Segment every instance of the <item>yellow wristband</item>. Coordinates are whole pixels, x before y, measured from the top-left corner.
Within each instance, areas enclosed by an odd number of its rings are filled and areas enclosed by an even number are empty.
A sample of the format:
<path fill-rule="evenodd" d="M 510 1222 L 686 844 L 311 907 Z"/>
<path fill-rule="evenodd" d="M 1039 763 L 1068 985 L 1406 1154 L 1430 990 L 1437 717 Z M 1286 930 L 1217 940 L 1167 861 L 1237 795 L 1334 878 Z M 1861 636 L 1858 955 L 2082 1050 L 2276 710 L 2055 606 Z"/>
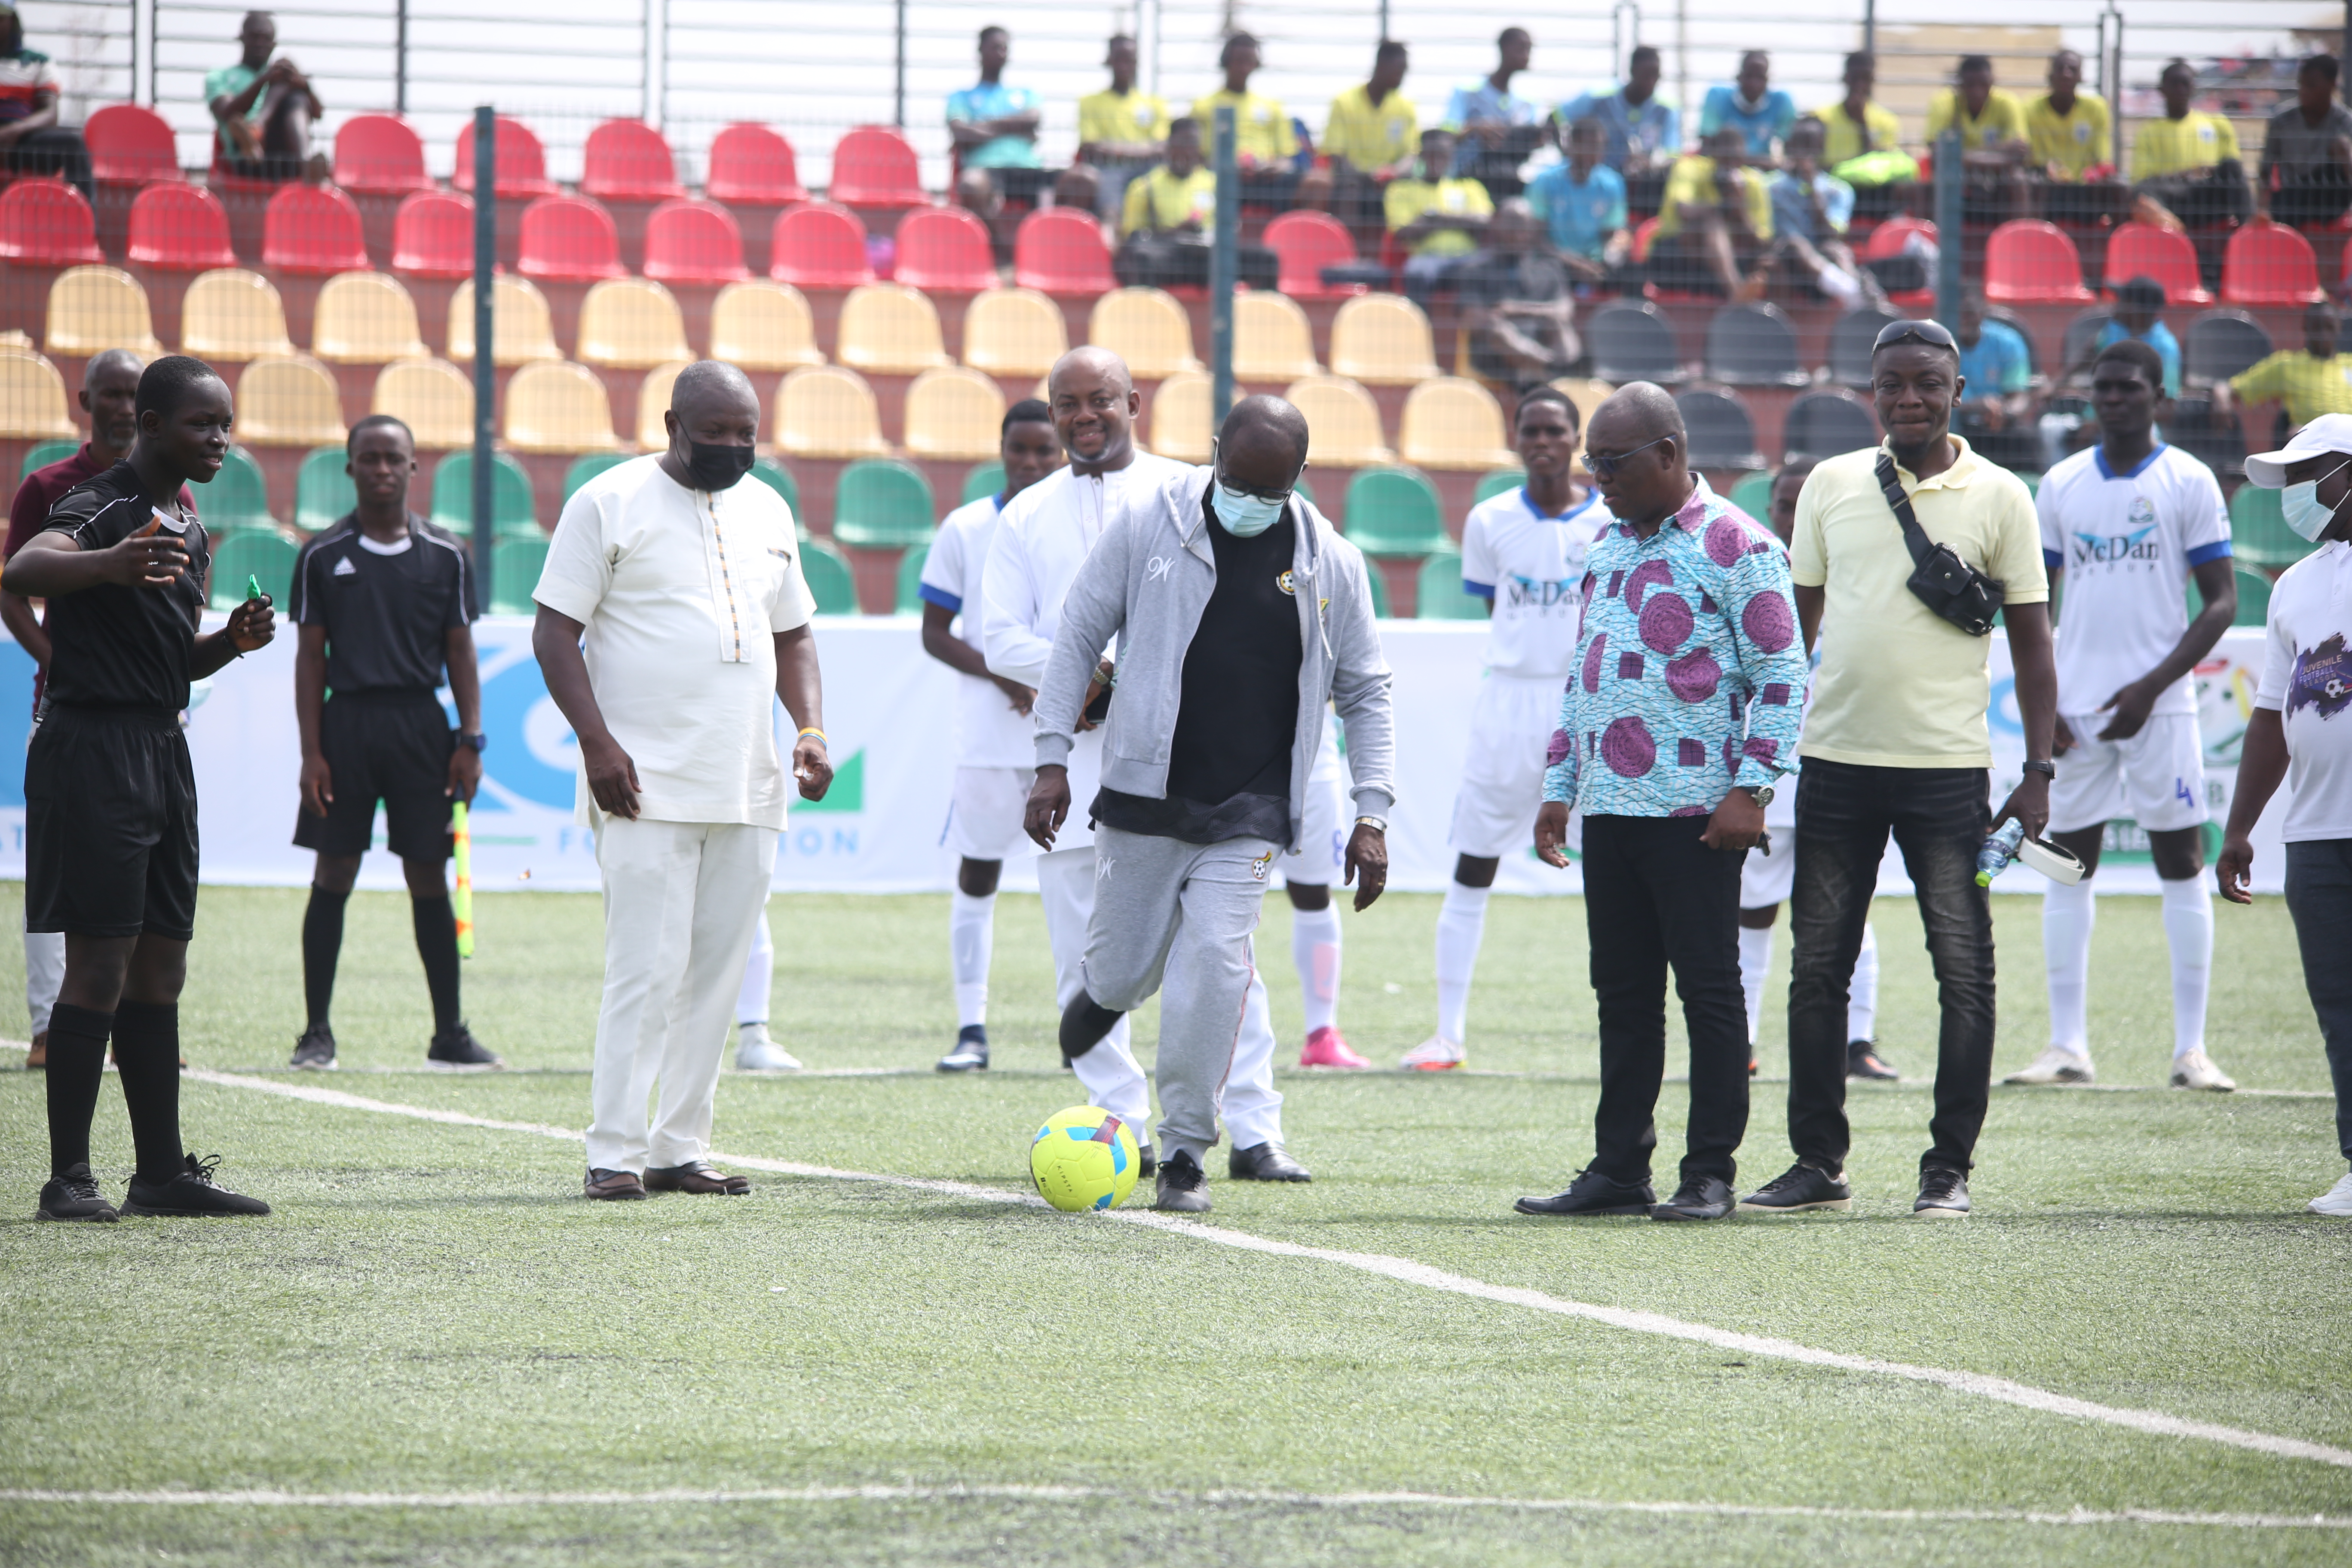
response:
<path fill-rule="evenodd" d="M 796 739 L 808 737 L 814 735 L 829 746 L 829 738 L 823 730 L 814 727 L 804 727 L 797 732 Z"/>

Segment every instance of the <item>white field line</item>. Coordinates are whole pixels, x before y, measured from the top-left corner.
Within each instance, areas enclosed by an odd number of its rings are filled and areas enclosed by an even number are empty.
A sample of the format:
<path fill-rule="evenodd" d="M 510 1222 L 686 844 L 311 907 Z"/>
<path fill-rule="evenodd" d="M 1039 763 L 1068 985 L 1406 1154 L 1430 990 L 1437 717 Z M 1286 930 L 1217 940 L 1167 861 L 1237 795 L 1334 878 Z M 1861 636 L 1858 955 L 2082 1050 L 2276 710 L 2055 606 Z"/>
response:
<path fill-rule="evenodd" d="M 984 1485 L 934 1487 L 877 1485 L 832 1488 L 550 1492 L 306 1493 L 267 1489 L 207 1491 L 0 1489 L 0 1504 L 444 1509 L 916 1501 L 1009 1500 L 1044 1502 L 1107 1501 L 1134 1504 L 1301 1507 L 1337 1510 L 1404 1508 L 1440 1510 L 1822 1521 L 1845 1522 L 2024 1524 L 2044 1526 L 2141 1525 L 2241 1530 L 2352 1530 L 2352 1516 L 2316 1514 L 2195 1513 L 2152 1510 L 1890 1510 L 1673 1500 L 1612 1500 L 1459 1496 L 1403 1491 L 1317 1494 L 1234 1490 L 1187 1493 L 1080 1487 Z"/>

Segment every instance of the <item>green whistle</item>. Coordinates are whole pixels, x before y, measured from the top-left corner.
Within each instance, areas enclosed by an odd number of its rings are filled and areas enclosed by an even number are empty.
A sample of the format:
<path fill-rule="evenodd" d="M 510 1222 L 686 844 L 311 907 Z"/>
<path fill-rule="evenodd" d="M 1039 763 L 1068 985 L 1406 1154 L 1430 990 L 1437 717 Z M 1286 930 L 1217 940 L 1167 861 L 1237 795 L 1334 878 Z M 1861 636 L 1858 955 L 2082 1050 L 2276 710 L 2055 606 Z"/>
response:
<path fill-rule="evenodd" d="M 257 575 L 249 574 L 248 579 L 247 593 L 248 602 L 264 600 L 267 596 L 257 579 Z"/>

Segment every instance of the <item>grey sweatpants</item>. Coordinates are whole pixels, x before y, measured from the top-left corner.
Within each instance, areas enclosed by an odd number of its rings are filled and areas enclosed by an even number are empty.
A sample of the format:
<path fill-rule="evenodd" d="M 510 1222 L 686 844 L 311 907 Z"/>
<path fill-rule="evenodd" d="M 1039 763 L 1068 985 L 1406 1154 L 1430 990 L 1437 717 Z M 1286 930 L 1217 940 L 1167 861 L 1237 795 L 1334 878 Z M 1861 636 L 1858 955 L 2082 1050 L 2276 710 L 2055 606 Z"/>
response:
<path fill-rule="evenodd" d="M 1224 1083 L 1235 1051 L 1254 972 L 1251 937 L 1259 921 L 1270 866 L 1280 847 L 1264 839 L 1244 837 L 1204 846 L 1099 826 L 1096 829 L 1096 894 L 1083 966 L 1087 993 L 1098 1005 L 1130 1012 L 1164 985 L 1156 1073 L 1162 1117 L 1157 1130 L 1163 1159 L 1181 1149 L 1199 1163 L 1215 1143 Z"/>

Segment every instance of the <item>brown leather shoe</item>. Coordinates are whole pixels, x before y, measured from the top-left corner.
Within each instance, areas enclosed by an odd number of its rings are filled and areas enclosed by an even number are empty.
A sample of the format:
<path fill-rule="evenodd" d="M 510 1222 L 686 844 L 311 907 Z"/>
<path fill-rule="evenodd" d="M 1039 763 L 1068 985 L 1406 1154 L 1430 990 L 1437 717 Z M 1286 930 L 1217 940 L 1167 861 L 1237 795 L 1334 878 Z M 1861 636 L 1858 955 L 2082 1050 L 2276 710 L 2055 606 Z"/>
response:
<path fill-rule="evenodd" d="M 746 1177 L 722 1172 L 706 1161 L 698 1160 L 671 1167 L 648 1169 L 644 1179 L 644 1187 L 649 1191 L 677 1192 L 703 1194 L 746 1195 L 751 1190 L 751 1184 Z"/>
<path fill-rule="evenodd" d="M 26 1070 L 46 1070 L 48 1039 L 48 1032 L 45 1030 L 35 1033 L 32 1037 L 26 1062 Z"/>
<path fill-rule="evenodd" d="M 642 1200 L 646 1197 L 646 1184 L 635 1173 L 592 1167 L 587 1173 L 583 1189 L 584 1196 L 590 1199 L 611 1201 Z"/>

